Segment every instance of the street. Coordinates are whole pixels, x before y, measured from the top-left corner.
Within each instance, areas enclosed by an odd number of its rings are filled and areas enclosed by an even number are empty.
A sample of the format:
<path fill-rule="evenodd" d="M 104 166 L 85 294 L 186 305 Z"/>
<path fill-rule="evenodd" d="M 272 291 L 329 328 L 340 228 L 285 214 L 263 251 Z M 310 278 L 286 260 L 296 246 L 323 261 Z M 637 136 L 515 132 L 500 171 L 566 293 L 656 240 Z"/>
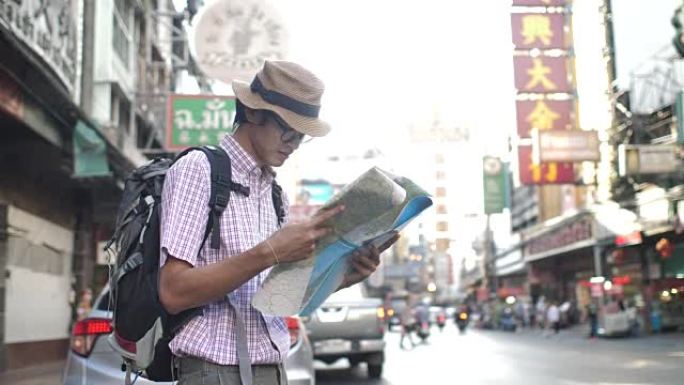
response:
<path fill-rule="evenodd" d="M 399 333 L 394 332 L 386 334 L 387 348 L 383 379 L 378 381 L 368 380 L 363 366 L 352 370 L 346 364 L 341 362 L 329 367 L 317 363 L 317 385 L 367 384 L 402 385 L 415 384 L 541 384 L 565 384 L 570 385 L 593 384 L 681 384 L 684 373 L 684 333 L 639 338 L 590 340 L 583 338 L 582 329 L 564 330 L 557 336 L 545 337 L 538 331 L 527 330 L 516 333 L 494 331 L 468 330 L 465 335 L 459 335 L 455 327 L 449 324 L 442 334 L 434 328 L 428 345 L 421 345 L 412 350 L 399 350 Z"/>

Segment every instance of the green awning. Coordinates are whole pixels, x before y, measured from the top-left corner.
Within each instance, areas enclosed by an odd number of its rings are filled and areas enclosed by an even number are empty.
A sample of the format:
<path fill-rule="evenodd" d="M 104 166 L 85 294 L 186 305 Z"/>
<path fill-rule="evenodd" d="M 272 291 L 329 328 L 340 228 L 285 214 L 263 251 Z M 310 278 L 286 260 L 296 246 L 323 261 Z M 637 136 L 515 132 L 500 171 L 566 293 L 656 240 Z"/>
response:
<path fill-rule="evenodd" d="M 73 177 L 78 178 L 84 178 L 110 176 L 111 175 L 107 157 L 107 146 L 105 142 L 95 130 L 84 122 L 79 120 L 74 128 L 73 139 L 74 171 Z"/>

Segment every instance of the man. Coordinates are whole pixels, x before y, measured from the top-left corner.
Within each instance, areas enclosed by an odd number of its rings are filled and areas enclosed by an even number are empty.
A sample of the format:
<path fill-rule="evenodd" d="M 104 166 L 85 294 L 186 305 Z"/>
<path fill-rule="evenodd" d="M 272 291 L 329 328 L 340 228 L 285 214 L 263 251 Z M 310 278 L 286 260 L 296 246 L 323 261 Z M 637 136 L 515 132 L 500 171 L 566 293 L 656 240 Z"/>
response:
<path fill-rule="evenodd" d="M 317 240 L 329 233 L 326 221 L 341 212 L 345 207 L 337 207 L 320 214 L 301 224 L 279 226 L 271 195 L 275 174 L 272 168 L 281 166 L 306 138 L 326 135 L 331 127 L 317 117 L 324 84 L 311 73 L 297 64 L 286 62 L 266 62 L 251 84 L 235 81 L 232 86 L 237 99 L 236 132 L 221 141 L 220 146 L 231 157 L 233 181 L 249 188 L 249 196 L 233 193 L 220 221 L 221 243 L 219 250 L 201 246 L 207 220 L 209 216 L 210 166 L 204 154 L 198 151 L 191 152 L 179 160 L 169 171 L 166 177 L 162 198 L 160 301 L 172 315 L 193 307 L 202 307 L 203 315 L 191 319 L 171 341 L 170 347 L 176 358 L 181 384 L 233 384 L 249 382 L 253 376 L 255 384 L 287 384 L 282 364 L 289 348 L 289 333 L 282 318 L 263 314 L 251 306 L 252 298 L 274 264 L 312 258 Z M 366 247 L 355 251 L 352 261 L 353 270 L 346 276 L 342 287 L 350 286 L 367 278 L 378 267 L 380 249 Z M 240 372 L 240 361 L 251 363 L 251 375 Z"/>
<path fill-rule="evenodd" d="M 416 346 L 411 334 L 415 328 L 416 321 L 414 312 L 412 308 L 410 299 L 407 299 L 406 303 L 403 309 L 401 309 L 400 318 L 401 326 L 400 349 L 405 350 L 404 343 L 405 338 L 408 338 L 412 349 Z"/>
<path fill-rule="evenodd" d="M 558 306 L 558 301 L 552 301 L 547 311 L 547 315 L 546 316 L 549 328 L 552 328 L 555 334 L 558 334 L 560 329 L 560 310 Z"/>

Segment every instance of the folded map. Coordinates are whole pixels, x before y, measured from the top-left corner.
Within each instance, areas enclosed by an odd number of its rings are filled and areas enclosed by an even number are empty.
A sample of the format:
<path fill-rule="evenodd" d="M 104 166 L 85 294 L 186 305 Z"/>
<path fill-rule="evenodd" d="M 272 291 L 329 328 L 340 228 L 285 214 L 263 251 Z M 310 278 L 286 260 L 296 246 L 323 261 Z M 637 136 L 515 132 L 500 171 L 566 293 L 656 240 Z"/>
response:
<path fill-rule="evenodd" d="M 360 246 L 370 243 L 378 246 L 384 243 L 433 203 L 429 194 L 409 179 L 393 175 L 374 166 L 344 188 L 320 209 L 324 210 L 339 205 L 345 205 L 345 210 L 327 223 L 332 229 L 331 233 L 318 242 L 313 258 L 292 263 L 281 263 L 272 269 L 253 299 L 253 306 L 266 314 L 285 316 L 298 314 L 304 316 L 308 315 L 321 305 L 329 295 L 336 291 L 350 267 L 351 253 Z"/>

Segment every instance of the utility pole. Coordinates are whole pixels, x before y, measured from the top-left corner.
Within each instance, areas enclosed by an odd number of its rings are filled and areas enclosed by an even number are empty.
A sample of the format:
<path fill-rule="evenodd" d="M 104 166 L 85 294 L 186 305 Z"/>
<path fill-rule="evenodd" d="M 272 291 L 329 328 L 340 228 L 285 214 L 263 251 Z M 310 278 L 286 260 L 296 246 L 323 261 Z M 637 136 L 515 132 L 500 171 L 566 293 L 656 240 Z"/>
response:
<path fill-rule="evenodd" d="M 498 279 L 496 269 L 496 253 L 491 225 L 491 214 L 486 214 L 486 224 L 484 242 L 485 266 L 485 275 L 487 282 L 487 284 L 490 294 L 497 295 L 498 289 Z"/>

